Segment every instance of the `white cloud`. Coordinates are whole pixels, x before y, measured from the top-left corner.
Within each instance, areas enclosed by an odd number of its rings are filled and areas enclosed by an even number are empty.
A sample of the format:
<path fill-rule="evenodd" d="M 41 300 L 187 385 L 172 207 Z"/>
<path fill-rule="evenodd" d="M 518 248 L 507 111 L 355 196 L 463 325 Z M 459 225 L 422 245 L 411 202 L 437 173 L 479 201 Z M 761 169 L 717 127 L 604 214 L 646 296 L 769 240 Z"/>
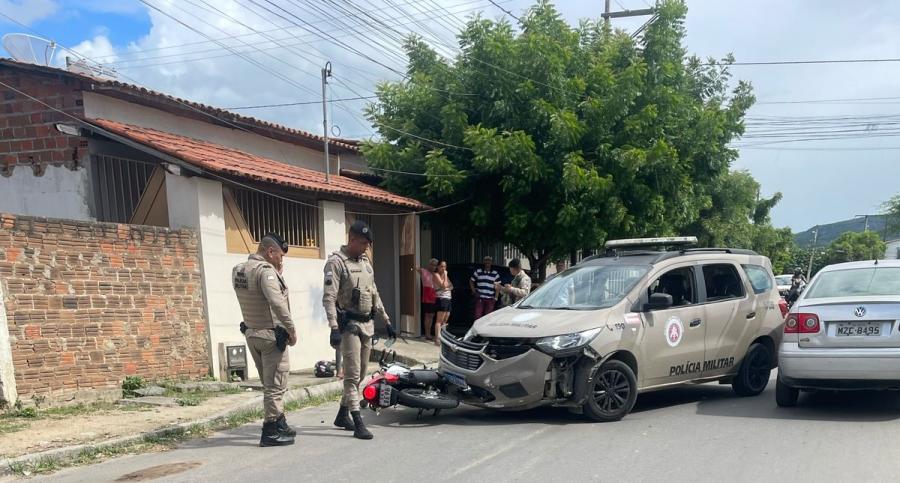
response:
<path fill-rule="evenodd" d="M 77 45 L 70 48 L 73 51 L 89 59 L 100 58 L 105 59 L 106 62 L 114 62 L 117 58 L 115 49 L 107 36 L 100 34 L 91 39 L 83 41 Z"/>
<path fill-rule="evenodd" d="M 25 24 L 30 25 L 35 22 L 50 16 L 57 12 L 59 8 L 59 4 L 54 0 L 0 0 L 0 11 Z M 0 23 L 8 23 L 9 21 L 4 18 L 0 18 Z"/>

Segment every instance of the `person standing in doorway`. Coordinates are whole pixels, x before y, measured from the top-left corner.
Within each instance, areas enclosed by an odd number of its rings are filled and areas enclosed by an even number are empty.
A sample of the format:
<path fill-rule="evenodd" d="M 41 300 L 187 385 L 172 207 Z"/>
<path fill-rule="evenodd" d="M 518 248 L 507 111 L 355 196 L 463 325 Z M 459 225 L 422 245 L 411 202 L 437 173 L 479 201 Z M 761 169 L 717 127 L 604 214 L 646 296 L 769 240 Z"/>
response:
<path fill-rule="evenodd" d="M 436 301 L 436 291 L 434 281 L 434 274 L 438 265 L 438 260 L 432 257 L 426 267 L 418 269 L 420 275 L 422 287 L 421 308 L 424 319 L 424 330 L 426 340 L 433 340 L 432 333 L 432 329 L 435 323 Z M 434 337 L 435 341 L 438 338 Z"/>
<path fill-rule="evenodd" d="M 514 258 L 509 262 L 508 266 L 513 277 L 512 282 L 499 287 L 503 304 L 505 306 L 510 306 L 522 299 L 530 293 L 531 289 L 531 279 L 521 268 L 520 259 Z"/>
<path fill-rule="evenodd" d="M 235 266 L 232 273 L 232 283 L 240 306 L 243 319 L 240 330 L 246 338 L 248 348 L 264 388 L 264 399 L 265 417 L 259 446 L 280 446 L 293 444 L 296 431 L 288 426 L 284 413 L 283 397 L 287 390 L 287 379 L 290 366 L 286 345 L 294 346 L 297 341 L 295 326 L 292 320 L 287 286 L 282 276 L 282 261 L 289 247 L 279 235 L 270 233 L 261 239 L 257 252 L 249 256 L 248 260 Z"/>
<path fill-rule="evenodd" d="M 446 261 L 441 261 L 434 275 L 435 286 L 437 299 L 436 310 L 437 315 L 435 325 L 435 345 L 440 347 L 440 338 L 441 330 L 445 328 L 450 316 L 451 308 L 453 284 L 450 280 Z"/>
<path fill-rule="evenodd" d="M 343 395 L 334 425 L 354 432 L 353 436 L 359 439 L 370 440 L 374 436 L 365 427 L 360 411 L 359 385 L 365 374 L 370 355 L 374 333 L 373 317 L 384 323 L 389 338 L 396 338 L 396 333 L 392 326 L 376 287 L 373 268 L 366 254 L 373 241 L 372 231 L 364 221 L 357 220 L 350 226 L 348 243 L 332 254 L 325 264 L 324 277 L 323 305 L 331 331 L 329 342 L 332 347 L 340 349 L 344 366 Z"/>
<path fill-rule="evenodd" d="M 496 282 L 500 280 L 500 275 L 492 266 L 493 258 L 486 255 L 483 259 L 483 267 L 475 270 L 469 281 L 471 292 L 476 297 L 474 311 L 475 320 L 494 311 L 497 294 Z"/>

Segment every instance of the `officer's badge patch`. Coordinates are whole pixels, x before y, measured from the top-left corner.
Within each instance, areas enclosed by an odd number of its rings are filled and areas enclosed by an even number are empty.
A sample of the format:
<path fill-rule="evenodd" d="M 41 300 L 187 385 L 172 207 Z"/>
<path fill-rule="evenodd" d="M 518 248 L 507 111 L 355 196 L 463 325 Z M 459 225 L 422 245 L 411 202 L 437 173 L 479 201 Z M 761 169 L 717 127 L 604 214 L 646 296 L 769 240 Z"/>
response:
<path fill-rule="evenodd" d="M 366 269 L 369 274 L 372 274 L 372 269 L 370 265 L 368 264 L 366 264 Z"/>

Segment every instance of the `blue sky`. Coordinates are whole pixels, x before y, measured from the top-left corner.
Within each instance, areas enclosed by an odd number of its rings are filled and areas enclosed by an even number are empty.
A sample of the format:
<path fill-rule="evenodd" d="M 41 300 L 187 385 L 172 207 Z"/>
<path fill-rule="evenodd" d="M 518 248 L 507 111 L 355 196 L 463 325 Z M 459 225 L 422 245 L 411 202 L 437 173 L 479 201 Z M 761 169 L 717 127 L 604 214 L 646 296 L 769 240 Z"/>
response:
<path fill-rule="evenodd" d="M 37 32 L 90 57 L 112 63 L 129 81 L 192 100 L 225 107 L 317 100 L 319 70 L 326 59 L 334 62 L 333 98 L 370 94 L 375 82 L 398 76 L 334 45 L 285 28 L 284 20 L 256 17 L 241 8 L 248 0 L 148 0 L 164 11 L 185 20 L 214 38 L 243 35 L 229 45 L 251 49 L 241 42 L 263 42 L 223 15 L 189 6 L 208 2 L 225 13 L 292 46 L 254 52 L 254 56 L 290 78 L 290 83 L 281 81 L 210 43 L 205 38 L 135 0 L 0 0 L 0 11 L 24 22 Z M 846 2 L 835 0 L 757 0 L 689 0 L 687 49 L 702 56 L 721 57 L 732 52 L 739 61 L 845 58 L 900 57 L 900 39 L 895 30 L 900 21 L 900 2 L 872 0 L 847 8 Z M 749 170 L 761 183 L 764 196 L 780 190 L 785 198 L 773 212 L 774 223 L 801 231 L 814 225 L 878 211 L 881 202 L 900 191 L 900 170 L 896 158 L 900 153 L 900 141 L 889 136 L 758 146 L 743 149 L 735 168 Z M 766 117 L 893 115 L 900 107 L 897 101 L 869 102 L 772 104 L 781 101 L 898 96 L 899 63 L 734 67 L 735 78 L 752 81 L 759 103 L 748 114 L 763 126 Z M 486 0 L 393 0 L 422 18 L 440 14 L 443 19 L 412 24 L 383 11 L 380 16 L 405 28 L 416 28 L 452 46 L 451 27 L 478 10 L 491 18 L 505 15 Z M 241 111 L 247 114 L 315 132 L 321 132 L 320 107 L 312 105 Z M 332 115 L 342 136 L 364 137 L 372 130 L 359 113 L 365 101 L 342 102 Z M 598 16 L 602 0 L 558 0 L 557 5 L 569 21 Z M 390 58 L 377 47 L 346 36 L 340 25 L 323 21 L 322 29 L 380 58 Z M 314 22 L 316 0 L 301 4 L 277 1 Z M 505 8 L 518 15 L 532 3 L 528 0 L 499 0 Z M 644 19 L 616 19 L 613 25 L 632 32 Z M 613 8 L 646 8 L 646 0 L 617 0 Z M 0 34 L 24 30 L 0 18 Z M 355 1 L 366 8 L 383 8 L 381 0 Z M 873 123 L 874 130 L 887 128 Z"/>

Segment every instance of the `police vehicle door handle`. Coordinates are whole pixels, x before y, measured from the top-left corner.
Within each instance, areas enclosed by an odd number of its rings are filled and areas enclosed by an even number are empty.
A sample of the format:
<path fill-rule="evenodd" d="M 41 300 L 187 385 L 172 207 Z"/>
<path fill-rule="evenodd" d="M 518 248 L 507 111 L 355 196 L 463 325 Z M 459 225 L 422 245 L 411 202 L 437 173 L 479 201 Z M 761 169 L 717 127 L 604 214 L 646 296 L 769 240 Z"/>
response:
<path fill-rule="evenodd" d="M 756 317 L 757 313 L 755 311 L 747 314 L 746 317 L 748 320 L 752 319 Z"/>
<path fill-rule="evenodd" d="M 696 327 L 700 325 L 702 321 L 700 320 L 702 319 L 695 319 L 689 323 L 690 327 Z"/>

